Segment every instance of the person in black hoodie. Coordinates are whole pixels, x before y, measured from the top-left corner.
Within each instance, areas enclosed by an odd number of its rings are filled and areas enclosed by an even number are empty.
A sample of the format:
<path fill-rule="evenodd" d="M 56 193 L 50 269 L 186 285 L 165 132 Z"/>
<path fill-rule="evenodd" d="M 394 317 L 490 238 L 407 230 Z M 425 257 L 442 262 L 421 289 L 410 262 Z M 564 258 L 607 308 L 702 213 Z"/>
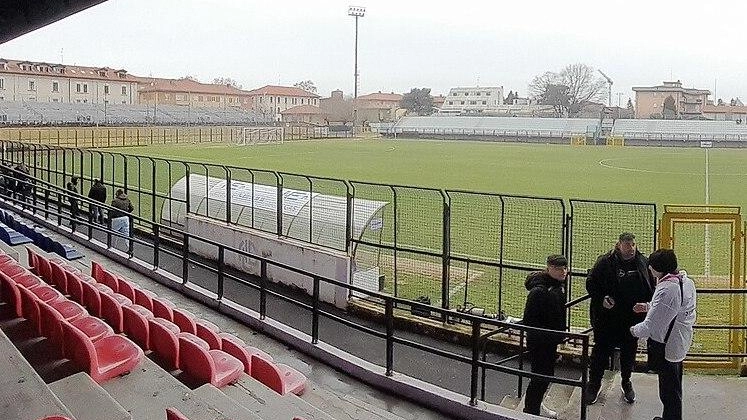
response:
<path fill-rule="evenodd" d="M 91 200 L 101 203 L 105 203 L 107 196 L 107 190 L 103 183 L 102 179 L 96 179 L 91 187 L 89 191 L 88 196 Z M 97 222 L 103 224 L 104 220 L 104 215 L 102 207 L 98 205 L 91 203 L 90 206 L 90 217 L 93 222 Z"/>
<path fill-rule="evenodd" d="M 550 255 L 547 259 L 547 266 L 545 270 L 529 274 L 526 279 L 525 286 L 529 292 L 526 302 L 522 324 L 529 326 L 561 331 L 566 330 L 566 297 L 565 284 L 568 271 L 568 262 L 566 257 L 561 255 Z M 533 373 L 553 376 L 557 357 L 557 347 L 562 341 L 562 335 L 558 334 L 529 331 L 527 335 L 527 345 Z M 526 391 L 524 412 L 551 418 L 556 418 L 557 414 L 543 405 L 542 401 L 549 385 L 548 381 L 540 379 L 532 378 Z"/>
<path fill-rule="evenodd" d="M 600 256 L 587 276 L 586 288 L 591 298 L 590 315 L 594 338 L 594 345 L 591 356 L 589 381 L 585 396 L 588 404 L 594 404 L 598 396 L 604 371 L 609 368 L 611 355 L 616 347 L 620 347 L 621 388 L 625 401 L 632 404 L 635 400 L 635 393 L 630 379 L 635 362 L 638 340 L 630 334 L 630 327 L 643 321 L 646 313 L 636 313 L 633 309 L 635 304 L 647 302 L 651 300 L 655 286 L 651 279 L 648 269 L 648 260 L 637 250 L 634 233 L 621 233 L 617 243 L 612 250 Z"/>

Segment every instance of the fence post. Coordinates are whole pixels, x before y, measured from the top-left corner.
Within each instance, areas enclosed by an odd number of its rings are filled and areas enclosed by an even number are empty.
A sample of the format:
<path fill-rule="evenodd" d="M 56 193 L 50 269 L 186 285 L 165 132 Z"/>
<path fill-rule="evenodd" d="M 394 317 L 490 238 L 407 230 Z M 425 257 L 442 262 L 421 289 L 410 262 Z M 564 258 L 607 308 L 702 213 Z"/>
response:
<path fill-rule="evenodd" d="M 581 393 L 583 396 L 587 387 L 588 381 L 589 348 L 589 336 L 585 335 L 582 339 L 582 379 L 582 386 Z M 585 398 L 581 398 L 581 420 L 587 420 L 587 406 Z"/>
<path fill-rule="evenodd" d="M 524 351 L 525 335 L 525 330 L 521 328 L 520 333 L 520 339 L 518 369 L 523 371 L 524 364 L 523 355 Z M 520 400 L 522 398 L 523 390 L 523 376 L 519 374 L 518 379 L 518 385 L 517 396 Z"/>
<path fill-rule="evenodd" d="M 182 284 L 186 284 L 188 279 L 189 271 L 189 241 L 190 239 L 187 233 L 184 233 L 183 238 L 182 261 Z"/>
<path fill-rule="evenodd" d="M 392 298 L 386 298 L 385 305 L 386 336 L 386 376 L 393 376 L 393 337 L 394 319 L 393 310 L 394 304 Z"/>
<path fill-rule="evenodd" d="M 312 313 L 312 344 L 318 344 L 319 328 L 319 298 L 320 282 L 319 277 L 315 276 L 313 278 L 313 290 Z"/>
<path fill-rule="evenodd" d="M 443 203 L 443 215 L 442 238 L 442 288 L 441 292 L 442 306 L 443 309 L 449 309 L 450 305 L 449 298 L 450 284 L 449 286 L 450 278 L 450 203 L 447 195 L 442 190 L 441 192 Z M 446 312 L 442 312 L 442 322 L 447 322 L 448 318 Z"/>
<path fill-rule="evenodd" d="M 481 324 L 479 320 L 472 319 L 472 323 L 471 346 L 472 346 L 471 369 L 470 403 L 473 406 L 477 405 L 478 382 L 479 366 L 479 346 L 480 330 Z"/>
<path fill-rule="evenodd" d="M 260 305 L 259 312 L 261 320 L 264 320 L 266 316 L 267 284 L 267 260 L 261 260 L 260 290 Z"/>
<path fill-rule="evenodd" d="M 220 245 L 218 249 L 218 260 L 217 273 L 218 277 L 217 292 L 217 300 L 221 301 L 224 293 L 224 278 L 225 260 L 224 262 L 225 254 L 225 246 Z"/>
<path fill-rule="evenodd" d="M 153 261 L 154 269 L 158 269 L 160 262 L 160 226 L 157 224 L 153 224 L 154 244 L 154 250 Z"/>
<path fill-rule="evenodd" d="M 276 174 L 277 184 L 276 192 L 277 196 L 276 198 L 277 202 L 276 204 L 277 232 L 277 236 L 282 236 L 283 230 L 283 181 L 282 176 Z"/>

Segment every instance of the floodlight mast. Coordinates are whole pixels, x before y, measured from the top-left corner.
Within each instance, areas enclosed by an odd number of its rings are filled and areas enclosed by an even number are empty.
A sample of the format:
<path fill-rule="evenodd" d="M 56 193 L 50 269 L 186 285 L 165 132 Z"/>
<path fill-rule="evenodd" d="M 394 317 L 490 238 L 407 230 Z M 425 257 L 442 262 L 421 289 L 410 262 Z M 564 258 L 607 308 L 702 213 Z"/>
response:
<path fill-rule="evenodd" d="M 612 79 L 605 74 L 605 73 L 598 69 L 598 72 L 603 76 L 606 81 L 608 85 L 608 106 L 612 108 L 612 93 L 611 91 L 613 83 Z"/>
<path fill-rule="evenodd" d="M 348 15 L 355 18 L 355 32 L 354 63 L 354 98 L 353 102 L 354 106 L 353 125 L 353 132 L 355 131 L 355 127 L 357 123 L 357 105 L 359 72 L 358 71 L 358 19 L 365 15 L 365 7 L 355 6 L 349 6 L 348 11 Z"/>

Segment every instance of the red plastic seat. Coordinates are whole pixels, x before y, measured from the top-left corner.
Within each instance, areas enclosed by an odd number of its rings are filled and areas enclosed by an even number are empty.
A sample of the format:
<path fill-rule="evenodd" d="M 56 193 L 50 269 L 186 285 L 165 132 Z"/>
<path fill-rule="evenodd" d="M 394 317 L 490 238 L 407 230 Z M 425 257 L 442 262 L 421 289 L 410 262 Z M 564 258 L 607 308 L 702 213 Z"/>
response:
<path fill-rule="evenodd" d="M 179 327 L 181 331 L 196 335 L 197 330 L 196 323 L 194 319 L 194 315 L 188 311 L 174 307 L 172 308 L 173 318 L 173 322 Z"/>
<path fill-rule="evenodd" d="M 112 327 L 99 318 L 90 316 L 85 316 L 70 322 L 73 326 L 82 332 L 92 341 L 96 341 L 102 338 L 114 335 L 115 334 Z"/>
<path fill-rule="evenodd" d="M 82 300 L 78 303 L 82 303 L 89 311 L 93 316 L 101 317 L 101 294 L 92 283 L 78 282 L 72 287 L 80 287 L 82 291 Z M 73 282 L 77 282 L 76 278 Z M 74 297 L 71 292 L 71 297 Z"/>
<path fill-rule="evenodd" d="M 29 290 L 40 300 L 44 302 L 50 303 L 63 299 L 63 296 L 57 290 L 50 286 L 46 285 L 42 285 Z"/>
<path fill-rule="evenodd" d="M 43 303 L 39 303 L 39 307 L 41 328 L 41 334 L 49 339 L 58 346 L 62 355 L 65 356 L 65 344 L 63 338 L 62 324 L 66 321 L 63 315 L 47 304 Z M 111 328 L 98 318 L 85 315 L 72 320 L 71 324 L 85 334 L 92 341 L 96 341 L 100 339 L 114 334 Z"/>
<path fill-rule="evenodd" d="M 258 380 L 281 395 L 285 395 L 289 392 L 300 396 L 305 391 L 306 378 L 304 375 L 289 366 L 268 361 L 257 355 L 252 355 L 252 377 Z"/>
<path fill-rule="evenodd" d="M 1 266 L 0 265 L 0 270 L 12 278 L 19 275 L 28 273 L 31 274 L 30 271 L 20 265 L 16 262 Z"/>
<path fill-rule="evenodd" d="M 17 287 L 20 295 L 22 307 L 22 317 L 30 322 L 33 327 L 33 329 L 37 334 L 41 334 L 41 328 L 38 304 L 38 298 L 30 291 L 22 287 Z"/>
<path fill-rule="evenodd" d="M 162 318 L 173 322 L 173 309 L 175 305 L 171 302 L 165 299 L 161 298 L 153 298 L 153 312 L 154 316 L 158 318 Z"/>
<path fill-rule="evenodd" d="M 179 344 L 177 334 L 179 330 L 177 326 L 169 321 L 161 318 L 155 318 L 148 321 L 150 344 L 150 349 L 156 353 L 165 364 L 166 369 L 174 370 L 179 368 Z"/>
<path fill-rule="evenodd" d="M 86 335 L 70 324 L 63 322 L 62 324 L 66 346 L 69 346 L 69 353 L 73 361 L 80 365 L 90 375 L 93 380 L 99 384 L 107 380 L 129 372 L 139 364 L 143 356 L 143 351 L 129 340 L 121 336 L 115 335 L 103 338 L 95 342 L 90 341 Z"/>
<path fill-rule="evenodd" d="M 192 342 L 204 349 L 206 350 L 210 350 L 209 344 L 207 342 L 193 334 L 185 332 L 180 332 L 175 335 L 177 335 L 177 339 L 181 339 L 183 338 Z"/>
<path fill-rule="evenodd" d="M 105 320 L 114 330 L 117 334 L 123 332 L 123 320 L 122 305 L 112 296 L 102 293 L 100 295 L 101 303 L 101 318 Z"/>
<path fill-rule="evenodd" d="M 38 263 L 37 257 L 38 259 L 38 254 L 26 245 L 27 257 L 30 271 L 35 274 L 38 275 L 38 271 L 37 270 L 39 262 Z"/>
<path fill-rule="evenodd" d="M 119 277 L 118 280 L 118 284 L 119 288 L 117 292 L 122 295 L 129 299 L 131 302 L 135 302 L 135 290 L 137 286 L 129 281 L 123 278 Z"/>
<path fill-rule="evenodd" d="M 129 306 L 133 303 L 130 299 L 123 295 L 118 293 L 112 293 L 108 295 L 115 299 L 121 306 Z"/>
<path fill-rule="evenodd" d="M 96 281 L 100 281 L 103 277 L 103 272 L 105 271 L 102 265 L 95 261 L 92 261 L 91 270 L 91 275 Z"/>
<path fill-rule="evenodd" d="M 98 282 L 106 285 L 111 288 L 114 292 L 118 292 L 119 288 L 119 282 L 116 276 L 112 273 L 108 271 L 104 270 L 102 276 L 101 274 L 101 279 L 97 279 Z"/>
<path fill-rule="evenodd" d="M 146 309 L 138 305 L 122 306 L 123 320 L 123 330 L 126 335 L 144 350 L 150 350 L 149 326 L 148 321 L 150 318 L 146 317 L 138 308 Z"/>
<path fill-rule="evenodd" d="M 57 263 L 50 263 L 51 267 L 51 284 L 57 286 L 59 290 L 63 291 L 67 290 L 67 281 L 66 277 L 67 277 L 65 269 Z"/>
<path fill-rule="evenodd" d="M 175 408 L 167 408 L 166 411 L 167 416 L 166 420 L 190 420 L 178 410 Z"/>
<path fill-rule="evenodd" d="M 66 271 L 66 288 L 63 292 L 65 293 L 78 303 L 84 304 L 83 290 L 81 284 L 82 282 L 79 276 L 73 273 Z"/>
<path fill-rule="evenodd" d="M 112 288 L 105 284 L 96 282 L 97 283 L 91 283 L 99 292 L 111 295 L 115 293 L 116 293 Z"/>
<path fill-rule="evenodd" d="M 156 298 L 156 294 L 146 289 L 136 288 L 134 291 L 135 298 L 133 302 L 147 309 L 152 312 L 153 310 L 153 299 Z"/>
<path fill-rule="evenodd" d="M 10 305 L 14 310 L 16 317 L 22 317 L 22 303 L 20 293 L 16 284 L 15 281 L 5 274 L 0 271 L 0 288 L 2 291 L 2 297 L 3 301 Z"/>
<path fill-rule="evenodd" d="M 58 312 L 66 321 L 70 322 L 82 317 L 88 316 L 88 312 L 81 305 L 76 302 L 66 299 L 62 299 L 54 302 L 48 302 L 48 304 Z"/>
<path fill-rule="evenodd" d="M 244 372 L 251 376 L 251 359 L 252 355 L 257 355 L 268 361 L 272 362 L 273 358 L 268 354 L 254 347 L 246 345 L 244 341 L 234 335 L 227 333 L 221 333 L 220 335 L 222 342 L 222 350 L 240 360 L 244 366 Z"/>
<path fill-rule="evenodd" d="M 37 287 L 43 284 L 42 280 L 37 276 L 29 272 L 23 273 L 15 276 L 13 279 L 15 283 L 23 286 L 28 289 L 32 289 Z"/>
<path fill-rule="evenodd" d="M 234 357 L 220 350 L 207 350 L 194 341 L 186 337 L 179 336 L 180 356 L 180 368 L 189 375 L 204 383 L 209 383 L 219 388 L 223 387 L 238 380 L 243 370 L 243 365 L 241 361 Z"/>
<path fill-rule="evenodd" d="M 39 254 L 36 259 L 38 264 L 37 271 L 39 276 L 46 282 L 53 285 L 52 278 L 53 275 L 52 271 L 52 267 L 50 261 L 44 257 Z"/>
<path fill-rule="evenodd" d="M 222 344 L 222 340 L 219 335 L 221 330 L 214 324 L 208 321 L 201 319 L 196 319 L 196 335 L 204 340 L 209 344 L 211 349 L 220 350 Z"/>

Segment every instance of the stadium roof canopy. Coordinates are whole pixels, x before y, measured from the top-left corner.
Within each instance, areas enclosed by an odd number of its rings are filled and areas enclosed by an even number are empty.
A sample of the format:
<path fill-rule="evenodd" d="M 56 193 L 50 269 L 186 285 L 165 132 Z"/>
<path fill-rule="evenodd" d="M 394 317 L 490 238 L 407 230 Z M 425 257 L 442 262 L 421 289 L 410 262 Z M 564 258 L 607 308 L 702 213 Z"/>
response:
<path fill-rule="evenodd" d="M 0 44 L 4 43 L 25 34 L 50 24 L 93 6 L 102 3 L 107 0 L 37 0 L 33 1 L 23 0 L 2 0 L 0 4 Z"/>

